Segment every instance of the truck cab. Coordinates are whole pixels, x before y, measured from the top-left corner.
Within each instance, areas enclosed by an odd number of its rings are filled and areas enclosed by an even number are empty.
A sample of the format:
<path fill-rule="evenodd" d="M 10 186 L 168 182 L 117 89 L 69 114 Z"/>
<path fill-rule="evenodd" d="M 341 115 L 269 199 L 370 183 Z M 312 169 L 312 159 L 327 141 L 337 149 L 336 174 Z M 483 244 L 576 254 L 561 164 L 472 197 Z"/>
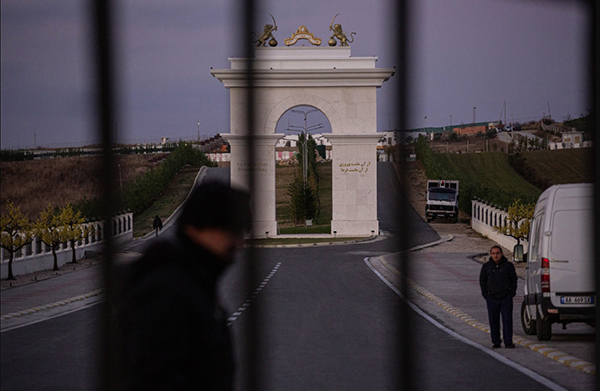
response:
<path fill-rule="evenodd" d="M 428 180 L 426 196 L 426 209 L 425 213 L 427 223 L 438 218 L 443 218 L 448 219 L 455 223 L 458 219 L 459 180 Z"/>

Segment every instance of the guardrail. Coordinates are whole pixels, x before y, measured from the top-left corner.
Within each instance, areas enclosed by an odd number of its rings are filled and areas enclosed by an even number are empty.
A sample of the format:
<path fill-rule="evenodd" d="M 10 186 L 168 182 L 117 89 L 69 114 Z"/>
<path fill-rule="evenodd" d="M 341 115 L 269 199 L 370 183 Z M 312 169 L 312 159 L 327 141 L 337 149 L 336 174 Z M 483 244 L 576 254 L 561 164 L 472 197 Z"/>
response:
<path fill-rule="evenodd" d="M 512 251 L 513 247 L 517 244 L 517 240 L 509 236 L 498 233 L 494 228 L 494 226 L 505 227 L 508 223 L 508 212 L 484 201 L 472 200 L 471 227 L 474 230 L 494 241 L 503 247 Z M 527 240 L 521 240 L 521 243 L 526 249 L 527 245 Z"/>
<path fill-rule="evenodd" d="M 16 253 L 12 264 L 13 274 L 16 276 L 43 270 L 47 270 L 52 269 L 54 260 L 51 249 L 38 238 L 34 237 L 33 241 L 28 245 L 24 247 Z M 93 228 L 90 234 L 75 244 L 76 258 L 80 259 L 84 256 L 86 252 L 101 252 L 105 238 L 105 232 L 103 231 L 105 224 L 101 221 L 83 224 L 84 227 Z M 133 239 L 133 213 L 125 213 L 113 217 L 112 222 L 112 231 L 114 234 L 115 245 L 119 245 L 127 242 Z M 72 260 L 72 249 L 69 243 L 63 243 L 56 252 L 59 267 Z M 0 278 L 5 279 L 8 275 L 8 270 L 9 252 L 2 248 L 0 250 Z"/>

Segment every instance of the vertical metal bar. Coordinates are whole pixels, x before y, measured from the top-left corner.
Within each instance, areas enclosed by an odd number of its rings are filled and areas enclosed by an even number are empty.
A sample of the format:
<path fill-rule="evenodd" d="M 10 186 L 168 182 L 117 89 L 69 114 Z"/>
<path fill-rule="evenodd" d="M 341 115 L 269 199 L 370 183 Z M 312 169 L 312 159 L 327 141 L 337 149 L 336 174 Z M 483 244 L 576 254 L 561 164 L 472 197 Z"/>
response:
<path fill-rule="evenodd" d="M 406 0 L 395 2 L 395 15 L 396 27 L 394 45 L 397 85 L 396 97 L 397 101 L 396 122 L 400 131 L 407 129 L 407 118 L 409 111 L 409 89 L 408 77 L 409 73 L 410 31 L 410 1 Z M 401 305 L 397 315 L 398 334 L 397 339 L 396 359 L 399 367 L 392 382 L 397 385 L 399 390 L 411 390 L 416 389 L 413 375 L 416 350 L 414 342 L 412 324 L 413 311 L 406 305 Z M 400 252 L 399 257 L 401 275 L 405 277 L 400 280 L 400 289 L 405 296 L 409 298 L 410 289 L 405 279 L 410 276 L 410 258 L 407 250 L 409 249 L 410 229 L 408 217 L 409 208 L 406 197 L 400 196 L 398 200 L 397 216 L 396 220 Z M 406 170 L 400 168 L 400 181 L 403 189 L 407 180 Z"/>
<path fill-rule="evenodd" d="M 246 154 L 250 168 L 255 167 L 256 156 L 254 143 L 256 131 L 255 126 L 255 96 L 254 53 L 252 34 L 255 24 L 255 16 L 257 5 L 255 0 L 244 0 L 241 8 L 243 20 L 241 25 L 243 26 L 242 36 L 244 40 L 243 54 L 247 61 L 245 77 L 246 82 L 245 97 L 247 103 L 245 107 L 245 113 L 248 141 Z M 244 333 L 245 355 L 243 359 L 243 371 L 246 384 L 242 385 L 248 391 L 260 390 L 259 372 L 261 356 L 259 352 L 261 345 L 259 312 L 258 307 L 253 311 L 248 312 L 248 326 Z M 257 253 L 255 248 L 253 244 L 248 248 L 246 274 L 245 279 L 247 292 L 251 292 L 253 288 L 253 281 L 257 281 Z M 249 169 L 249 190 L 252 195 L 253 210 L 257 202 L 255 188 L 255 170 Z"/>
<path fill-rule="evenodd" d="M 110 350 L 111 343 L 110 328 L 111 320 L 110 309 L 113 298 L 113 293 L 111 276 L 113 270 L 114 244 L 111 220 L 114 213 L 116 194 L 112 185 L 112 178 L 115 171 L 115 164 L 112 149 L 113 137 L 111 124 L 115 123 L 114 118 L 113 59 L 113 35 L 111 11 L 111 2 L 107 0 L 96 0 L 91 3 L 90 16 L 93 27 L 93 38 L 95 46 L 96 102 L 98 132 L 100 136 L 103 152 L 101 162 L 101 179 L 102 190 L 101 194 L 105 241 L 103 265 L 103 285 L 105 289 L 106 300 L 103 305 L 102 315 L 101 334 L 99 339 L 100 363 L 100 379 L 96 382 L 101 390 L 114 390 L 116 386 L 115 372 L 111 369 L 111 363 L 116 362 L 114 352 Z"/>
<path fill-rule="evenodd" d="M 588 74 L 588 102 L 590 109 L 590 123 L 591 129 L 598 130 L 598 124 L 597 117 L 599 110 L 597 97 L 599 88 L 598 83 L 597 54 L 598 56 L 596 20 L 597 22 L 600 16 L 597 1 L 593 0 L 587 1 L 588 23 L 588 66 L 587 70 Z M 600 171 L 598 153 L 600 148 L 597 135 L 592 133 L 594 148 L 594 158 L 590 168 L 593 172 L 595 180 L 595 186 L 594 201 L 595 205 L 594 233 L 593 237 L 596 239 L 600 220 L 599 182 L 598 174 Z M 600 269 L 594 262 L 595 272 L 595 286 L 597 290 L 597 282 L 600 281 Z M 594 251 L 595 259 L 599 259 L 600 253 L 600 247 L 596 242 Z M 596 319 L 600 318 L 600 306 L 596 305 Z M 600 336 L 600 332 L 596 326 L 596 341 Z"/>

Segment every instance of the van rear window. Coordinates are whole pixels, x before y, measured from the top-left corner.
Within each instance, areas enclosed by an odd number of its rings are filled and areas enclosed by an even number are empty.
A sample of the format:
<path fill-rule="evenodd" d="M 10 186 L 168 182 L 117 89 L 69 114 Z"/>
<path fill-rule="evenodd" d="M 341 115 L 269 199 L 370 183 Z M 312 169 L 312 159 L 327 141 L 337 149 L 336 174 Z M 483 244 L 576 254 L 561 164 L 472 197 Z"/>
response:
<path fill-rule="evenodd" d="M 594 235 L 593 228 L 593 211 L 589 210 L 561 210 L 554 213 L 551 243 L 551 251 L 555 257 L 557 256 L 566 259 L 570 259 L 593 258 L 593 248 L 594 244 L 593 239 Z"/>

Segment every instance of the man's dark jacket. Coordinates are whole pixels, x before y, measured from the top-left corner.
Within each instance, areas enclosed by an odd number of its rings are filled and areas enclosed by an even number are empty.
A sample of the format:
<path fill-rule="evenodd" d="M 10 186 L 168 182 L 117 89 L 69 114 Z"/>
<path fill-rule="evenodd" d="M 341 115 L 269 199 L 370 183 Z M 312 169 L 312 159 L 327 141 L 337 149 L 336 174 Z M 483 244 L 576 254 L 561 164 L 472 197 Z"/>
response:
<path fill-rule="evenodd" d="M 508 297 L 513 297 L 516 295 L 517 285 L 517 277 L 514 265 L 507 260 L 503 255 L 498 265 L 490 258 L 488 262 L 484 263 L 481 269 L 479 280 L 480 281 L 481 293 L 484 298 L 501 299 Z"/>
<path fill-rule="evenodd" d="M 224 312 L 217 304 L 216 295 L 217 280 L 224 270 L 226 263 L 184 237 L 168 242 L 160 241 L 152 245 L 141 258 L 126 268 L 126 275 L 118 291 L 114 315 L 115 320 L 116 345 L 120 350 L 121 361 L 115 366 L 123 389 L 136 390 L 232 390 L 234 364 L 231 342 Z"/>

